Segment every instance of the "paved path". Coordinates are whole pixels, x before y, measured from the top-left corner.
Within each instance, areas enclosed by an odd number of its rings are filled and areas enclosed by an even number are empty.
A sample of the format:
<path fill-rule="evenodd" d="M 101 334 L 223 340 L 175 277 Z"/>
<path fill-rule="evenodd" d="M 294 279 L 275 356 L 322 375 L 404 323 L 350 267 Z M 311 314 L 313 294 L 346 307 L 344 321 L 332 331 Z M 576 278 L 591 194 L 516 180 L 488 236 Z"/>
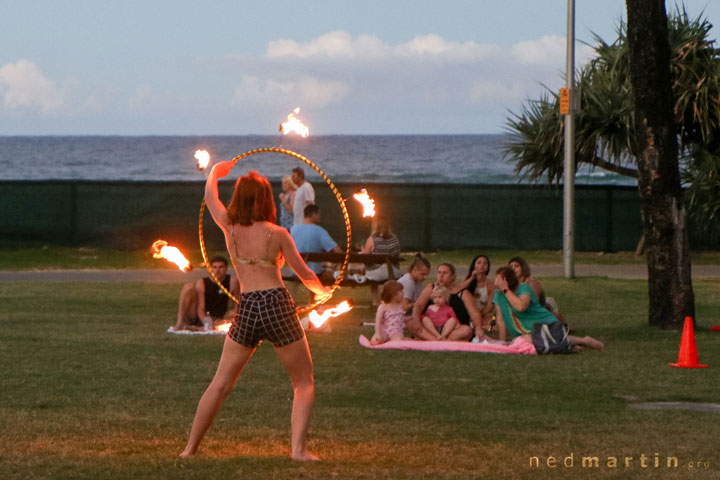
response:
<path fill-rule="evenodd" d="M 179 271 L 160 269 L 147 270 L 143 269 L 125 269 L 121 270 L 103 269 L 99 270 L 43 270 L 21 271 L 0 271 L 0 283 L 7 282 L 134 282 L 157 283 L 182 283 L 196 280 L 206 275 L 206 270 L 198 269 L 185 273 Z M 575 265 L 575 273 L 577 277 L 593 276 L 628 279 L 647 279 L 647 269 L 645 265 Z M 533 265 L 533 275 L 539 277 L 563 277 L 563 265 Z M 699 265 L 693 267 L 693 278 L 720 278 L 720 265 Z M 467 272 L 467 268 L 458 268 L 458 277 L 463 278 Z"/>

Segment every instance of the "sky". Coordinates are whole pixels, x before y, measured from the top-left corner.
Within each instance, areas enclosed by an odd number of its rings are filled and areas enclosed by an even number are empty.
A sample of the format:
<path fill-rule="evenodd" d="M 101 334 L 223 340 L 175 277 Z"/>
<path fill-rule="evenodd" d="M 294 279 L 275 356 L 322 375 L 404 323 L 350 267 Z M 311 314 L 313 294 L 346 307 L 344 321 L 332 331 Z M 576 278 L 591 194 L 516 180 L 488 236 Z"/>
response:
<path fill-rule="evenodd" d="M 300 117 L 310 126 L 311 134 L 455 134 L 501 133 L 511 112 L 519 112 L 527 98 L 537 98 L 547 87 L 556 90 L 564 85 L 567 14 L 567 0 L 315 0 L 297 1 L 163 0 L 0 0 L 0 135 L 226 135 L 273 134 L 295 107 L 301 107 Z M 593 33 L 608 41 L 615 39 L 617 26 L 625 16 L 625 0 L 576 0 L 576 66 L 591 58 Z M 684 0 L 688 12 L 694 16 L 704 11 L 711 23 L 720 23 L 720 0 Z M 675 0 L 665 0 L 668 12 L 676 8 Z"/>

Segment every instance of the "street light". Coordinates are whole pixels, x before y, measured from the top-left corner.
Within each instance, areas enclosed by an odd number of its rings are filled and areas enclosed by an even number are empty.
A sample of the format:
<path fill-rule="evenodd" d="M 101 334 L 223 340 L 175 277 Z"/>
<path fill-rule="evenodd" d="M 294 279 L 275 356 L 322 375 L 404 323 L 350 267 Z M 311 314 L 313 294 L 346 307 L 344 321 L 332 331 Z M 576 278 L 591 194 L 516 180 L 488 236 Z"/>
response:
<path fill-rule="evenodd" d="M 563 232 L 563 269 L 565 278 L 574 278 L 574 264 L 573 260 L 574 250 L 574 209 L 575 151 L 574 126 L 574 110 L 577 104 L 574 76 L 575 66 L 575 0 L 568 0 L 567 18 L 566 77 L 566 95 L 561 94 L 561 113 L 565 113 L 564 171 Z M 563 103 L 563 96 L 567 98 Z M 562 107 L 566 107 L 565 112 Z"/>

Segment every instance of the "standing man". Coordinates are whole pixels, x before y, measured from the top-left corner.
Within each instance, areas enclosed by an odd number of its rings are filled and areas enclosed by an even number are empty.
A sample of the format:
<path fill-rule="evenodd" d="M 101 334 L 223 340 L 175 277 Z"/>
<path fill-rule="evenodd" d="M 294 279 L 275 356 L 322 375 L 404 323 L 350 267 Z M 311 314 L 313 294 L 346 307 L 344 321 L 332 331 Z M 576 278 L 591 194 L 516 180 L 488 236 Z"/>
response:
<path fill-rule="evenodd" d="M 305 180 L 304 170 L 300 167 L 295 167 L 292 171 L 292 180 L 297 186 L 292 206 L 293 206 L 293 225 L 304 224 L 304 211 L 307 206 L 315 203 L 315 193 L 311 184 Z"/>
<path fill-rule="evenodd" d="M 228 309 L 229 297 L 210 277 L 205 277 L 194 283 L 186 283 L 183 287 L 179 300 L 177 321 L 174 330 L 182 330 L 207 331 L 212 330 L 217 323 L 221 323 Z M 228 262 L 223 256 L 215 256 L 210 261 L 211 270 L 222 285 L 232 293 L 236 299 L 239 295 L 239 285 L 236 279 L 227 274 Z"/>

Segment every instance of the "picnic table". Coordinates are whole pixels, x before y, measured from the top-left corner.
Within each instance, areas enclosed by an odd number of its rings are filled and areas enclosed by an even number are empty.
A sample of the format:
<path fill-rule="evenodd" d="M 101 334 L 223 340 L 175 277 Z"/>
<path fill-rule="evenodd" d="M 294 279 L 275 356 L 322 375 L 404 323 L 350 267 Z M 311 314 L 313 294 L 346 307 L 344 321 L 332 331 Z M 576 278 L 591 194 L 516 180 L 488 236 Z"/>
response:
<path fill-rule="evenodd" d="M 384 264 L 388 272 L 388 278 L 395 279 L 393 265 L 403 260 L 401 256 L 397 256 L 382 254 L 371 254 L 351 253 L 349 257 L 349 263 L 360 263 L 366 265 Z M 323 253 L 302 253 L 301 255 L 306 262 L 326 262 L 340 264 L 344 261 L 345 253 L 329 252 Z M 385 281 L 378 281 L 366 279 L 362 282 L 357 281 L 346 274 L 339 286 L 348 287 L 352 287 L 378 285 L 382 285 Z M 289 281 L 300 281 L 294 274 L 287 274 L 283 273 L 283 279 Z M 323 283 L 332 284 L 330 280 L 324 280 Z"/>

